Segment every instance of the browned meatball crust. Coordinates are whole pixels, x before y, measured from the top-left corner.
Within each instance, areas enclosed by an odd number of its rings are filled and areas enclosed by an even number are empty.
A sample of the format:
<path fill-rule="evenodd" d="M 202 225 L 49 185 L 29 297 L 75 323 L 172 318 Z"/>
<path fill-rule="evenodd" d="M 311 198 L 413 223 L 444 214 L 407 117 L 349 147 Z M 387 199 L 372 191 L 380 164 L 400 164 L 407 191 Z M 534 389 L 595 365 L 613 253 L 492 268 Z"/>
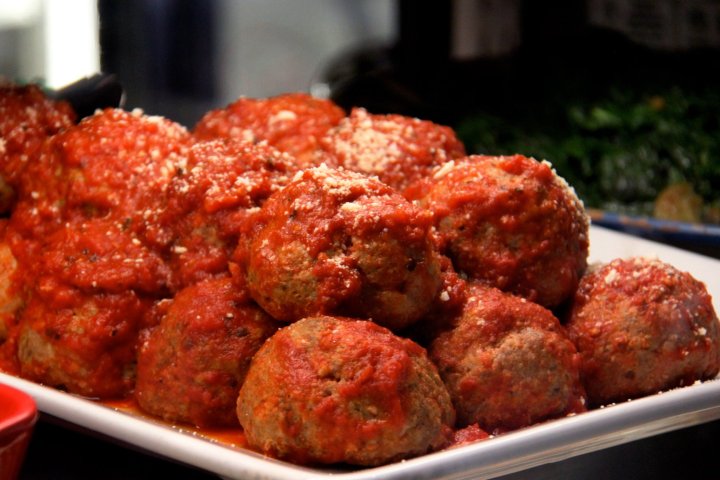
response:
<path fill-rule="evenodd" d="M 392 329 L 400 329 L 418 320 L 429 308 L 440 285 L 439 266 L 435 245 L 429 237 L 432 221 L 431 216 L 406 200 L 389 187 L 376 179 L 344 170 L 317 167 L 298 174 L 290 184 L 269 198 L 258 215 L 259 225 L 246 250 L 238 252 L 247 269 L 248 287 L 254 299 L 275 318 L 285 321 L 293 321 L 312 314 L 336 314 L 371 319 Z"/>
<path fill-rule="evenodd" d="M 230 278 L 209 279 L 186 288 L 177 293 L 159 325 L 144 337 L 138 356 L 138 366 L 135 397 L 142 410 L 169 421 L 187 423 L 199 426 L 237 426 L 235 407 L 237 396 L 253 355 L 261 345 L 277 328 L 275 322 L 261 310 L 242 292 L 237 289 Z"/>
<path fill-rule="evenodd" d="M 44 284 L 36 295 L 30 299 L 21 314 L 18 337 L 18 355 L 21 376 L 33 381 L 87 397 L 103 399 L 121 398 L 129 394 L 134 385 L 137 340 L 143 317 L 150 304 L 130 291 L 117 294 L 105 293 L 83 293 L 73 289 Z M 48 283 L 54 282 L 50 277 Z"/>
<path fill-rule="evenodd" d="M 456 269 L 470 277 L 506 291 L 520 295 L 549 308 L 556 307 L 572 295 L 587 264 L 589 221 L 582 204 L 574 192 L 561 177 L 557 176 L 548 163 L 519 155 L 509 156 L 472 156 L 446 164 L 435 171 L 428 193 L 421 203 L 435 213 L 437 228 L 443 240 L 443 252 L 451 258 Z"/>
<path fill-rule="evenodd" d="M 582 358 L 582 375 L 591 405 L 596 406 L 643 396 L 672 388 L 715 377 L 720 369 L 720 331 L 718 320 L 705 286 L 689 274 L 659 260 L 639 257 L 624 259 L 618 259 L 593 269 L 582 280 L 570 311 L 567 328 Z"/>
<path fill-rule="evenodd" d="M 334 317 L 321 316 L 306 318 L 282 329 L 267 341 L 254 358 L 238 399 L 238 416 L 251 446 L 267 454 L 298 463 L 343 463 L 372 466 L 416 456 L 446 445 L 451 439 L 454 413 L 448 393 L 424 349 L 409 340 L 396 336 L 386 329 L 372 322 Z"/>
<path fill-rule="evenodd" d="M 523 298 L 477 284 L 468 284 L 467 300 L 453 327 L 436 338 L 429 349 L 431 359 L 435 362 L 451 394 L 458 416 L 458 426 L 463 427 L 476 423 L 487 432 L 500 432 L 524 427 L 546 420 L 585 411 L 585 398 L 579 375 L 579 357 L 574 346 L 559 322 L 550 311 Z"/>

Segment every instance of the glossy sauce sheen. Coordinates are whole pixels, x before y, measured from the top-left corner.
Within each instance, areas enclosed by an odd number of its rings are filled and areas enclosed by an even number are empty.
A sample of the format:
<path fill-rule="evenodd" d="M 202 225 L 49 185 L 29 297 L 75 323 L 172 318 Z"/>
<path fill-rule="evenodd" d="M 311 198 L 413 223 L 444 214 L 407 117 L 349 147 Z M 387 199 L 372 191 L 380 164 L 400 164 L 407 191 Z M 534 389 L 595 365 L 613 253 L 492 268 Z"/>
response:
<path fill-rule="evenodd" d="M 176 423 L 164 422 L 143 412 L 138 406 L 136 401 L 131 398 L 116 400 L 100 400 L 98 403 L 119 412 L 131 415 L 140 419 L 165 426 L 177 432 L 201 438 L 216 443 L 221 444 L 226 447 L 236 449 L 250 449 L 243 431 L 240 427 L 234 428 L 230 427 L 224 428 L 198 427 L 190 425 Z"/>

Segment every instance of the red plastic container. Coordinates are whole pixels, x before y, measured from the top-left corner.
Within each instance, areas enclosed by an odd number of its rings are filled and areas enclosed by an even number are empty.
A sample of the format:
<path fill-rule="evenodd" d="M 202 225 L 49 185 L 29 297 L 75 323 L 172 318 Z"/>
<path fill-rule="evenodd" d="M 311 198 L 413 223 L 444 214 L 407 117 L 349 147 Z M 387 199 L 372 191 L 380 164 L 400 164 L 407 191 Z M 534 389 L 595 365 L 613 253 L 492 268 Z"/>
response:
<path fill-rule="evenodd" d="M 38 414 L 36 405 L 32 397 L 21 391 L 0 383 L 0 480 L 14 480 L 18 477 Z"/>

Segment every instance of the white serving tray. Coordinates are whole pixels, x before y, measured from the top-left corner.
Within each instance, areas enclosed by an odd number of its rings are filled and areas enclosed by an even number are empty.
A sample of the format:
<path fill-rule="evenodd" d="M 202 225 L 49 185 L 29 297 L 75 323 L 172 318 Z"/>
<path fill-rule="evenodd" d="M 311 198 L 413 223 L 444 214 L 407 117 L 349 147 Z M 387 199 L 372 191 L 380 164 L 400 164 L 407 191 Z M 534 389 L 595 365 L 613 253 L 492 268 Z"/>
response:
<path fill-rule="evenodd" d="M 267 458 L 232 445 L 206 439 L 190 431 L 176 428 L 0 373 L 0 381 L 20 389 L 33 396 L 42 412 L 147 451 L 207 470 L 228 479 L 319 480 L 462 479 L 495 477 L 678 429 L 720 419 L 720 381 L 713 380 L 538 425 L 469 445 L 381 467 L 352 470 L 341 470 L 305 468 Z M 720 261 L 635 237 L 593 226 L 591 230 L 591 262 L 631 256 L 654 256 L 690 273 L 705 284 L 712 295 L 715 310 L 720 312 Z"/>

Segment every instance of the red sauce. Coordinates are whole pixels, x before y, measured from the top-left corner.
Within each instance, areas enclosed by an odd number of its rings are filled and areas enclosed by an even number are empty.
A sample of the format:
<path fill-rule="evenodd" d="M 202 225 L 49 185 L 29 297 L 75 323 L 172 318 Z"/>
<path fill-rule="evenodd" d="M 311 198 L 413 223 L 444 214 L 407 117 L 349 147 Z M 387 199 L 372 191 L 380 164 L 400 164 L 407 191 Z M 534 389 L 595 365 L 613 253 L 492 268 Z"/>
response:
<path fill-rule="evenodd" d="M 0 159 L 0 184 L 3 180 L 15 188 L 26 166 L 32 163 L 43 143 L 48 137 L 73 125 L 76 116 L 67 102 L 56 102 L 47 98 L 37 85 L 20 86 L 10 85 L 0 85 Z M 5 211 L 10 205 L 0 197 L 0 211 Z"/>
<path fill-rule="evenodd" d="M 344 111 L 330 100 L 319 99 L 303 93 L 290 93 L 266 99 L 241 98 L 224 108 L 208 112 L 196 125 L 192 133 L 199 139 L 204 140 L 222 138 L 233 138 L 252 143 L 266 142 L 270 145 L 293 156 L 298 166 L 306 168 L 331 159 L 319 155 L 319 139 L 330 129 L 339 123 L 345 115 Z"/>
<path fill-rule="evenodd" d="M 258 226 L 248 243 L 238 250 L 238 260 L 247 267 L 248 287 L 256 301 L 273 316 L 284 321 L 292 321 L 313 314 L 334 314 L 371 319 L 392 329 L 400 329 L 418 320 L 427 310 L 440 284 L 437 254 L 429 235 L 432 224 L 432 216 L 407 200 L 377 179 L 342 169 L 316 167 L 297 174 L 287 186 L 270 197 L 258 213 Z"/>
<path fill-rule="evenodd" d="M 146 421 L 167 426 L 177 432 L 201 438 L 226 447 L 236 449 L 250 449 L 243 431 L 241 427 L 213 428 L 192 426 L 187 424 L 173 423 L 165 422 L 143 412 L 138 406 L 136 401 L 132 398 L 108 400 L 102 400 L 97 402 L 116 411 L 130 415 Z"/>
<path fill-rule="evenodd" d="M 463 446 L 490 438 L 489 434 L 483 430 L 475 423 L 464 428 L 459 429 L 455 432 L 451 446 L 448 448 L 453 448 Z"/>
<path fill-rule="evenodd" d="M 169 263 L 174 272 L 177 289 L 202 279 L 227 271 L 229 254 L 235 249 L 242 234 L 253 227 L 256 211 L 269 196 L 288 182 L 296 168 L 289 156 L 266 144 L 257 145 L 228 139 L 199 142 L 190 149 L 187 166 L 174 177 L 169 186 L 165 208 L 159 214 L 156 242 L 169 249 Z"/>

